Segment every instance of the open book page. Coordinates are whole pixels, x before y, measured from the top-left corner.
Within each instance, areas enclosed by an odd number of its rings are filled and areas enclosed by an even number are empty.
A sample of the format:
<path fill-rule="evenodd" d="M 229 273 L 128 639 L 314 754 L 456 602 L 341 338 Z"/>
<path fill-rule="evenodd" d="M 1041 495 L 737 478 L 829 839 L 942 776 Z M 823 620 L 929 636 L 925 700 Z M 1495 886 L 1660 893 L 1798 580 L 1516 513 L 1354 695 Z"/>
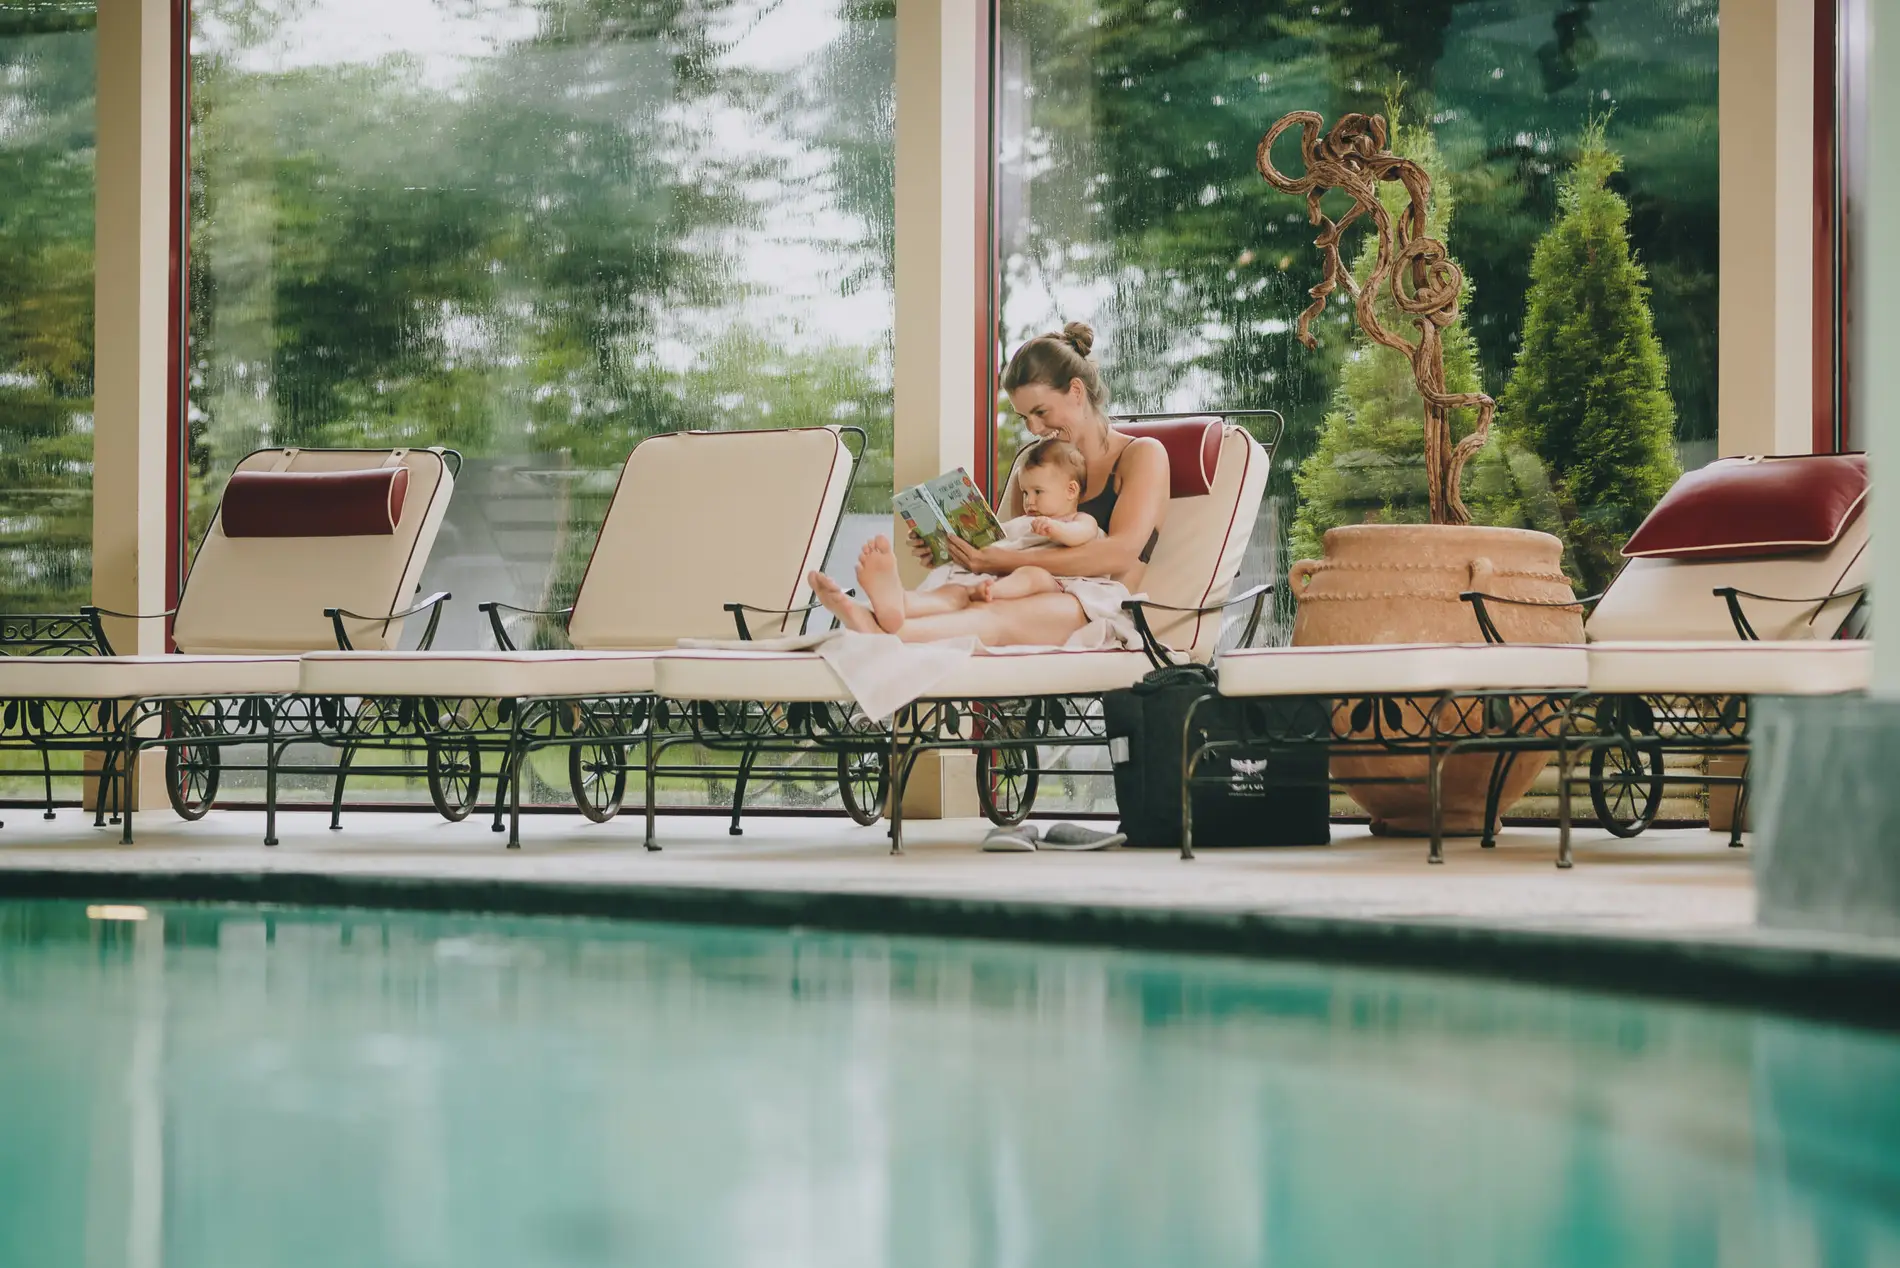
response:
<path fill-rule="evenodd" d="M 1003 539 L 1004 534 L 999 520 L 964 468 L 959 468 L 933 479 L 922 486 L 934 499 L 951 531 L 975 547 L 983 548 Z"/>
<path fill-rule="evenodd" d="M 924 485 L 898 491 L 893 498 L 893 505 L 896 512 L 931 550 L 933 565 L 942 565 L 951 562 L 947 544 L 948 527 L 935 502 Z"/>

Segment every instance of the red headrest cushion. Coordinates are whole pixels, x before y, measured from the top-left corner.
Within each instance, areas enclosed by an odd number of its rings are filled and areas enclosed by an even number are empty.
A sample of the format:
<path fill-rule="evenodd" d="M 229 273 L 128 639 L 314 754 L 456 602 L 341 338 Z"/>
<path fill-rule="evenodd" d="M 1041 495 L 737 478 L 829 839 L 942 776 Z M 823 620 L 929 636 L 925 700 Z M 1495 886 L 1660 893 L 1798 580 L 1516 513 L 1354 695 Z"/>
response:
<path fill-rule="evenodd" d="M 1190 418 L 1114 422 L 1114 429 L 1129 436 L 1155 438 L 1168 452 L 1171 476 L 1170 496 L 1174 498 L 1201 496 L 1210 492 L 1216 477 L 1224 434 L 1224 425 L 1220 417 L 1199 416 Z"/>
<path fill-rule="evenodd" d="M 400 519 L 408 482 L 408 469 L 402 466 L 333 471 L 236 471 L 228 482 L 220 510 L 224 535 L 234 538 L 392 535 Z"/>
<path fill-rule="evenodd" d="M 1624 545 L 1623 556 L 1704 559 L 1767 557 L 1820 549 L 1834 543 L 1860 512 L 1868 490 L 1868 475 L 1864 453 L 1723 459 L 1681 477 Z"/>

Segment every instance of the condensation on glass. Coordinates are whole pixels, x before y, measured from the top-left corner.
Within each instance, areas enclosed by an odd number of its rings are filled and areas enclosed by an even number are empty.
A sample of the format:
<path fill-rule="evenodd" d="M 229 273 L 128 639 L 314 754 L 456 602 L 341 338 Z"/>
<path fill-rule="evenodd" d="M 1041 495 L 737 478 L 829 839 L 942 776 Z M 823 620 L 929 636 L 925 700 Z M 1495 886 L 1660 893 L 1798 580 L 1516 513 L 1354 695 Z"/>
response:
<path fill-rule="evenodd" d="M 70 612 L 91 601 L 93 433 L 94 150 L 95 146 L 96 6 L 91 0 L 60 2 L 0 0 L 0 612 Z M 40 758 L 24 753 L 0 754 L 0 768 L 24 770 L 23 778 L 0 774 L 0 794 L 38 796 L 42 791 Z M 77 755 L 60 755 L 51 764 L 56 771 L 75 765 Z M 69 794 L 78 783 L 61 778 L 59 788 Z"/>
<path fill-rule="evenodd" d="M 0 3 L 0 611 L 71 611 L 90 600 L 93 370 L 93 254 L 95 107 L 95 3 Z"/>
<path fill-rule="evenodd" d="M 870 446 L 850 510 L 888 521 L 892 413 L 894 18 L 889 5 L 860 0 L 745 0 L 689 6 L 638 0 L 493 0 L 452 6 L 432 0 L 315 0 L 290 6 L 196 0 L 191 35 L 190 441 L 192 536 L 200 535 L 232 465 L 256 446 L 450 445 L 468 459 L 422 586 L 456 595 L 436 646 L 462 649 L 492 645 L 475 604 L 488 598 L 545 609 L 571 602 L 623 459 L 643 437 L 674 430 L 849 424 L 868 429 Z M 745 509 L 700 497 L 681 501 L 681 516 L 742 515 Z"/>

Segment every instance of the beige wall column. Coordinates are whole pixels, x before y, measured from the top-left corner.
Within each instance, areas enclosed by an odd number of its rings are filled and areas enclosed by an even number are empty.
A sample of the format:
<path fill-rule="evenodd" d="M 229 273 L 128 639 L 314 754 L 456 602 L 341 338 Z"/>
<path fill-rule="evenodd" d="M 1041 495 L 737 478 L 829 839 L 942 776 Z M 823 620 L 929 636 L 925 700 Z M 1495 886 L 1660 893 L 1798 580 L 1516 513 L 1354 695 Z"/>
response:
<path fill-rule="evenodd" d="M 894 470 L 897 487 L 913 484 L 960 465 L 974 469 L 974 422 L 978 407 L 974 365 L 983 246 L 975 185 L 988 143 L 987 100 L 982 90 L 987 62 L 987 5 L 980 0 L 897 0 L 896 29 L 895 273 L 896 277 Z"/>
<path fill-rule="evenodd" d="M 979 405 L 975 371 L 979 287 L 985 266 L 977 177 L 987 159 L 988 133 L 988 0 L 896 0 L 896 49 L 894 479 L 900 489 L 961 465 L 975 471 L 975 421 Z M 973 758 L 953 753 L 936 762 L 927 754 L 913 777 L 906 812 L 928 817 L 975 814 Z M 906 565 L 912 583 L 922 574 Z"/>
<path fill-rule="evenodd" d="M 166 607 L 168 436 L 171 196 L 171 131 L 172 23 L 169 0 L 100 0 L 97 22 L 96 268 L 93 562 L 93 602 L 119 612 L 158 613 Z M 165 621 L 108 621 L 108 634 L 119 653 L 153 655 L 165 652 Z M 163 805 L 161 752 L 152 751 L 140 763 L 137 804 L 142 808 Z"/>
<path fill-rule="evenodd" d="M 97 604 L 120 612 L 160 612 L 165 605 L 169 336 L 172 30 L 169 0 L 101 0 L 97 23 L 96 273 L 93 596 Z M 108 627 L 116 649 L 129 655 L 164 652 L 163 621 L 117 622 Z"/>
<path fill-rule="evenodd" d="M 1812 309 L 1814 0 L 1724 0 L 1721 16 L 1719 55 L 1720 205 L 1719 448 L 1721 454 L 1808 452 L 1812 435 Z"/>

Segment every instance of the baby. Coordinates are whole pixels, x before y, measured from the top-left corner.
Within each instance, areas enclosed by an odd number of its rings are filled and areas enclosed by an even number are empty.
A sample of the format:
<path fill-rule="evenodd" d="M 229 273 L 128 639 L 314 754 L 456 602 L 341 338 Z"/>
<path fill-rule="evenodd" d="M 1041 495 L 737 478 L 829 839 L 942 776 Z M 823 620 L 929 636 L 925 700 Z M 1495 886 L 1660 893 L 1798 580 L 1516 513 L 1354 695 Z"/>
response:
<path fill-rule="evenodd" d="M 1025 458 L 1016 478 L 1024 514 L 1002 523 L 1003 540 L 995 544 L 1001 549 L 1030 550 L 1048 546 L 1080 546 L 1102 536 L 1101 525 L 1077 509 L 1087 476 L 1086 462 L 1079 450 L 1067 442 L 1050 440 L 1037 445 Z M 1028 564 L 1000 577 L 973 573 L 949 563 L 932 570 L 913 595 L 937 594 L 937 600 L 916 611 L 906 604 L 906 615 L 959 610 L 970 603 L 1022 597 L 1060 590 L 1058 579 L 1043 568 Z"/>
<path fill-rule="evenodd" d="M 866 547 L 859 574 L 871 603 L 869 610 L 849 600 L 836 584 L 817 572 L 808 579 L 823 601 L 848 628 L 896 633 L 908 618 L 959 611 L 973 604 L 1066 590 L 1066 581 L 1031 563 L 1000 577 L 973 573 L 952 564 L 936 567 L 915 591 L 904 591 L 896 583 L 895 562 L 871 556 L 889 556 L 890 544 L 880 536 Z M 1055 546 L 1079 546 L 1101 537 L 1104 530 L 1092 517 L 1077 510 L 1087 475 L 1086 460 L 1074 445 L 1054 439 L 1043 441 L 1026 455 L 1016 477 L 1024 514 L 1002 523 L 1004 537 L 996 548 L 1029 551 Z M 887 577 L 890 584 L 871 584 Z"/>

